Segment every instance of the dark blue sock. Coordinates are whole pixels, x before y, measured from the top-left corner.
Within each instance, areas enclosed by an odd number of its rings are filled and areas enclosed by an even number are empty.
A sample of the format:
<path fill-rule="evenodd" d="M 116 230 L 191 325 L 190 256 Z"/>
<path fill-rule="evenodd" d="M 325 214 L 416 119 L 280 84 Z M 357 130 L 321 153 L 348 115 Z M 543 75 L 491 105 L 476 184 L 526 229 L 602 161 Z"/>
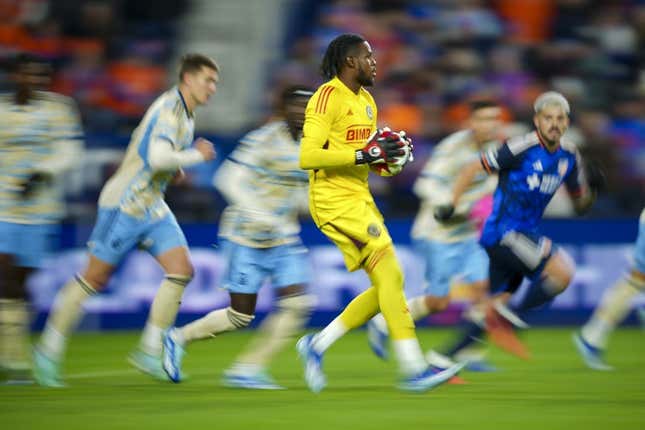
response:
<path fill-rule="evenodd" d="M 458 352 L 470 345 L 482 339 L 484 330 L 481 326 L 471 321 L 467 321 L 456 342 L 452 346 L 445 350 L 445 355 L 452 357 Z"/>
<path fill-rule="evenodd" d="M 546 278 L 541 278 L 538 280 L 533 282 L 529 287 L 529 289 L 519 304 L 514 308 L 519 312 L 521 312 L 541 306 L 551 301 L 557 294 L 553 293 L 546 280 Z"/>

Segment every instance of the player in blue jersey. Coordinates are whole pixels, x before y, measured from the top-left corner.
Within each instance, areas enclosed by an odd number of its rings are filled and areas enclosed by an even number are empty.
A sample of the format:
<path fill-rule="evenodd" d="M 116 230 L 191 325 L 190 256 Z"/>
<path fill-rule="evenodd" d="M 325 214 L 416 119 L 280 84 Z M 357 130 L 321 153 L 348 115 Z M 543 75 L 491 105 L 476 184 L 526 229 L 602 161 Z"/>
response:
<path fill-rule="evenodd" d="M 85 269 L 71 280 L 60 290 L 34 353 L 34 374 L 40 384 L 48 386 L 61 386 L 60 368 L 68 338 L 82 314 L 82 303 L 105 287 L 114 269 L 128 252 L 136 246 L 146 249 L 164 269 L 165 277 L 154 299 L 138 350 L 131 357 L 131 362 L 141 370 L 154 376 L 166 379 L 161 366 L 162 333 L 174 323 L 184 289 L 193 276 L 186 240 L 174 216 L 164 201 L 164 191 L 174 177 L 182 172 L 181 168 L 213 159 L 215 155 L 213 144 L 204 139 L 198 139 L 192 148 L 194 128 L 194 110 L 207 102 L 215 92 L 219 77 L 218 66 L 211 58 L 198 54 L 190 54 L 183 57 L 179 74 L 179 84 L 163 94 L 153 103 L 134 132 L 120 167 L 105 185 L 100 195 L 97 221 L 88 243 L 89 260 Z"/>
<path fill-rule="evenodd" d="M 472 218 L 472 214 L 484 198 L 490 198 L 497 184 L 497 177 L 482 173 L 475 178 L 461 200 L 458 214 L 445 223 L 438 222 L 433 215 L 434 209 L 452 200 L 452 186 L 461 169 L 478 159 L 481 151 L 499 145 L 496 140 L 500 125 L 501 108 L 493 101 L 484 99 L 471 102 L 467 129 L 451 134 L 438 144 L 414 185 L 414 191 L 421 199 L 421 206 L 413 226 L 411 234 L 419 254 L 425 261 L 425 290 L 423 295 L 408 299 L 410 314 L 415 321 L 446 309 L 451 300 L 450 293 L 451 282 L 458 277 L 473 290 L 473 305 L 464 314 L 465 320 L 483 322 L 483 310 L 488 302 L 485 298 L 488 292 L 488 258 L 484 250 L 478 243 L 479 231 L 483 222 Z M 381 358 L 387 358 L 387 343 L 388 331 L 384 318 L 379 314 L 368 323 L 368 340 L 373 351 Z M 430 363 L 440 367 L 450 367 L 450 359 L 430 350 L 427 356 Z M 467 353 L 470 362 L 475 355 L 471 351 L 448 351 L 448 357 L 460 359 Z M 491 367 L 480 359 L 470 368 L 485 369 Z"/>
<path fill-rule="evenodd" d="M 306 323 L 314 302 L 314 297 L 306 293 L 305 287 L 310 281 L 308 254 L 299 237 L 300 227 L 297 215 L 307 210 L 307 174 L 299 168 L 299 145 L 307 102 L 313 93 L 304 87 L 288 87 L 282 94 L 280 111 L 272 120 L 243 137 L 235 150 L 217 171 L 214 180 L 215 185 L 229 203 L 222 216 L 219 233 L 228 265 L 222 284 L 230 293 L 230 306 L 213 311 L 201 318 L 182 327 L 171 329 L 164 338 L 164 368 L 174 382 L 181 382 L 181 363 L 186 346 L 195 341 L 211 338 L 225 332 L 244 328 L 253 321 L 259 289 L 268 280 L 276 293 L 276 309 L 263 320 L 254 339 L 236 359 L 233 365 L 224 372 L 223 384 L 229 387 L 253 389 L 281 389 L 267 371 L 271 361 Z"/>
<path fill-rule="evenodd" d="M 595 370 L 612 370 L 613 368 L 605 362 L 604 356 L 611 333 L 627 316 L 631 307 L 631 303 L 635 296 L 645 291 L 645 208 L 640 215 L 638 234 L 635 246 L 633 267 L 627 275 L 606 291 L 590 319 L 582 328 L 579 333 L 574 334 L 574 343 L 586 365 Z"/>
<path fill-rule="evenodd" d="M 80 121 L 74 101 L 61 95 L 42 90 L 49 82 L 50 65 L 37 58 L 22 54 L 15 59 L 11 76 L 16 90 L 0 96 L 0 371 L 4 371 L 7 383 L 31 382 L 31 376 L 28 341 L 29 326 L 28 297 L 26 285 L 28 276 L 39 266 L 58 230 L 57 225 L 64 214 L 63 195 L 59 179 L 60 175 L 74 166 L 80 158 L 82 150 L 82 133 Z"/>
<path fill-rule="evenodd" d="M 598 166 L 591 164 L 583 165 L 579 154 L 575 147 L 563 137 L 569 125 L 570 103 L 558 92 L 547 92 L 540 95 L 534 103 L 534 123 L 536 130 L 523 136 L 511 138 L 498 148 L 484 151 L 480 158 L 462 171 L 454 187 L 452 204 L 444 205 L 434 212 L 437 217 L 444 220 L 450 219 L 464 192 L 479 172 L 498 173 L 498 185 L 494 194 L 493 209 L 485 224 L 480 241 L 489 256 L 489 280 L 492 293 L 514 293 L 525 277 L 532 281 L 531 286 L 516 308 L 520 312 L 543 305 L 565 290 L 569 284 L 574 272 L 573 260 L 561 249 L 557 249 L 548 238 L 539 234 L 538 225 L 545 208 L 560 185 L 564 184 L 572 197 L 577 213 L 585 213 L 594 202 L 597 192 L 604 182 L 604 177 Z M 481 335 L 483 331 L 482 327 L 472 323 L 464 336 L 463 343 L 467 344 Z"/>

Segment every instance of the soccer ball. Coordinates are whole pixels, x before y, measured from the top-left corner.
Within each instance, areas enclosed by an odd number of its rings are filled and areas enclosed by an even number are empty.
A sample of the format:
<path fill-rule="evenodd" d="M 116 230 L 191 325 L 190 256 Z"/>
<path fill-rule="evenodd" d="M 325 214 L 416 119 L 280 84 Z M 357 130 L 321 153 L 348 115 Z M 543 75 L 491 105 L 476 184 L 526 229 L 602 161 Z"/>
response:
<path fill-rule="evenodd" d="M 412 148 L 407 139 L 404 130 L 398 133 L 392 132 L 389 128 L 385 128 L 381 134 L 384 137 L 394 135 L 407 142 L 403 147 L 405 153 L 387 162 L 369 165 L 372 171 L 380 176 L 394 176 L 400 173 L 405 165 L 409 162 L 413 161 Z"/>

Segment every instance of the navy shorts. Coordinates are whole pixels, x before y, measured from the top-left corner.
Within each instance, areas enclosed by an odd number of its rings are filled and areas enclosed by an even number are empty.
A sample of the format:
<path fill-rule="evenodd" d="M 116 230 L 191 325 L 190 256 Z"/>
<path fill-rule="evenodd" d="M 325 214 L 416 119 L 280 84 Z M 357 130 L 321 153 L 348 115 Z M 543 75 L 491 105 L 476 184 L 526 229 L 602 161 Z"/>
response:
<path fill-rule="evenodd" d="M 489 258 L 489 279 L 491 292 L 496 293 L 505 291 L 512 293 L 518 289 L 524 277 L 534 280 L 540 276 L 548 260 L 554 252 L 551 240 L 546 237 L 535 234 L 509 231 L 500 241 L 493 245 L 485 248 Z"/>

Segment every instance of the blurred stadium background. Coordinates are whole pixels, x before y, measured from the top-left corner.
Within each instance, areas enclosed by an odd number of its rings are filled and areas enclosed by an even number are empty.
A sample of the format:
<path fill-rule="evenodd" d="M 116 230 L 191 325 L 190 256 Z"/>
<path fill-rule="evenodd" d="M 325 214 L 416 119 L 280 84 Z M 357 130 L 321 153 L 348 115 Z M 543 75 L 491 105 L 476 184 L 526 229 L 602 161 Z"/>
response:
<path fill-rule="evenodd" d="M 468 100 L 484 94 L 502 101 L 508 136 L 530 128 L 534 96 L 547 89 L 559 90 L 571 100 L 573 125 L 569 134 L 585 155 L 603 162 L 610 182 L 588 218 L 574 218 L 567 197 L 560 193 L 548 210 L 544 231 L 571 253 L 579 267 L 572 285 L 549 309 L 532 315 L 530 323 L 581 324 L 605 290 L 629 267 L 639 214 L 645 203 L 645 1 L 633 0 L 0 0 L 0 62 L 26 51 L 50 59 L 56 71 L 52 89 L 74 98 L 81 108 L 86 150 L 82 164 L 65 178 L 68 211 L 54 255 L 30 280 L 30 291 L 38 315 L 33 325 L 39 330 L 57 289 L 84 263 L 84 247 L 94 220 L 99 190 L 121 160 L 131 132 L 150 102 L 176 80 L 178 59 L 184 52 L 197 51 L 211 55 L 221 64 L 221 81 L 211 105 L 197 113 L 197 134 L 215 141 L 220 159 L 190 171 L 188 184 L 169 188 L 167 199 L 186 231 L 197 273 L 183 300 L 180 323 L 228 303 L 228 295 L 217 287 L 224 268 L 217 246 L 217 221 L 225 203 L 210 185 L 211 176 L 242 135 L 268 118 L 275 96 L 286 83 L 319 84 L 318 65 L 328 41 L 341 32 L 363 33 L 375 49 L 379 71 L 373 93 L 379 106 L 381 124 L 407 130 L 415 141 L 416 161 L 395 179 L 372 178 L 372 189 L 386 217 L 406 272 L 408 294 L 421 292 L 422 269 L 409 244 L 409 229 L 418 204 L 410 187 L 438 140 L 461 127 Z M 525 338 L 535 357 L 527 363 L 493 350 L 490 359 L 504 371 L 491 374 L 464 374 L 470 385 L 443 387 L 425 396 L 405 395 L 393 389 L 394 369 L 372 357 L 360 330 L 337 344 L 325 363 L 331 387 L 319 397 L 306 392 L 292 349 L 284 352 L 271 371 L 289 390 L 272 393 L 217 389 L 217 378 L 250 335 L 244 331 L 194 345 L 185 363 L 191 380 L 178 386 L 156 382 L 127 367 L 124 358 L 133 347 L 162 274 L 148 255 L 136 251 L 122 264 L 105 294 L 90 299 L 82 328 L 92 330 L 129 329 L 128 333 L 80 334 L 73 339 L 65 372 L 71 388 L 55 391 L 34 387 L 0 387 L 0 425 L 3 429 L 228 428 L 377 429 L 381 428 L 534 429 L 642 429 L 645 418 L 642 332 L 623 328 L 613 338 L 608 360 L 620 370 L 595 373 L 583 367 L 570 342 L 570 330 L 532 329 Z M 325 323 L 368 282 L 360 273 L 347 274 L 339 252 L 305 219 L 303 237 L 310 247 L 315 279 L 311 287 L 320 300 L 312 325 Z M 452 332 L 434 329 L 418 331 L 424 348 L 444 342 Z M 454 323 L 461 308 L 457 305 L 428 321 L 433 324 Z M 271 307 L 271 291 L 265 288 L 259 298 L 257 322 Z M 8 75 L 1 68 L 0 87 L 8 90 Z"/>
<path fill-rule="evenodd" d="M 637 0 L 337 0 L 137 0 L 0 0 L 0 58 L 8 60 L 17 52 L 30 52 L 49 59 L 55 68 L 52 90 L 74 97 L 81 109 L 86 149 L 82 164 L 66 177 L 68 212 L 56 252 L 29 285 L 41 320 L 57 290 L 68 277 L 82 265 L 85 244 L 94 220 L 98 193 L 122 157 L 131 132 L 150 102 L 176 80 L 178 57 L 193 50 L 214 56 L 222 68 L 218 92 L 209 106 L 197 113 L 197 134 L 215 142 L 220 158 L 190 171 L 188 184 L 169 188 L 167 200 L 187 232 L 198 273 L 184 300 L 182 318 L 189 318 L 226 303 L 227 295 L 216 288 L 223 269 L 216 246 L 216 225 L 224 202 L 210 184 L 213 173 L 242 135 L 269 117 L 275 96 L 286 83 L 319 84 L 318 66 L 327 43 L 340 32 L 362 33 L 375 48 L 379 73 L 373 92 L 379 106 L 379 123 L 408 131 L 415 141 L 416 161 L 394 179 L 372 178 L 372 189 L 390 226 L 406 269 L 409 294 L 420 291 L 422 276 L 418 262 L 409 248 L 408 230 L 418 204 L 410 187 L 438 140 L 461 127 L 471 98 L 487 95 L 503 102 L 506 135 L 518 134 L 531 127 L 532 102 L 540 92 L 555 88 L 571 100 L 573 126 L 568 133 L 584 154 L 604 163 L 609 183 L 587 220 L 572 219 L 572 208 L 564 193 L 558 194 L 547 211 L 546 231 L 573 254 L 579 266 L 573 286 L 536 320 L 563 323 L 581 322 L 606 288 L 627 268 L 637 228 L 637 217 L 645 202 L 645 71 L 643 60 L 645 33 L 645 2 Z M 137 252 L 124 262 L 105 295 L 91 299 L 85 328 L 140 327 L 161 275 L 149 257 Z M 323 322 L 367 284 L 361 274 L 346 274 L 339 253 L 305 220 L 304 239 L 312 248 L 312 263 L 316 272 L 313 289 L 322 298 L 313 324 Z M 260 313 L 270 308 L 269 290 L 259 300 Z M 457 310 L 436 318 L 435 322 L 452 322 Z M 0 76 L 2 89 L 9 87 L 4 70 Z"/>

